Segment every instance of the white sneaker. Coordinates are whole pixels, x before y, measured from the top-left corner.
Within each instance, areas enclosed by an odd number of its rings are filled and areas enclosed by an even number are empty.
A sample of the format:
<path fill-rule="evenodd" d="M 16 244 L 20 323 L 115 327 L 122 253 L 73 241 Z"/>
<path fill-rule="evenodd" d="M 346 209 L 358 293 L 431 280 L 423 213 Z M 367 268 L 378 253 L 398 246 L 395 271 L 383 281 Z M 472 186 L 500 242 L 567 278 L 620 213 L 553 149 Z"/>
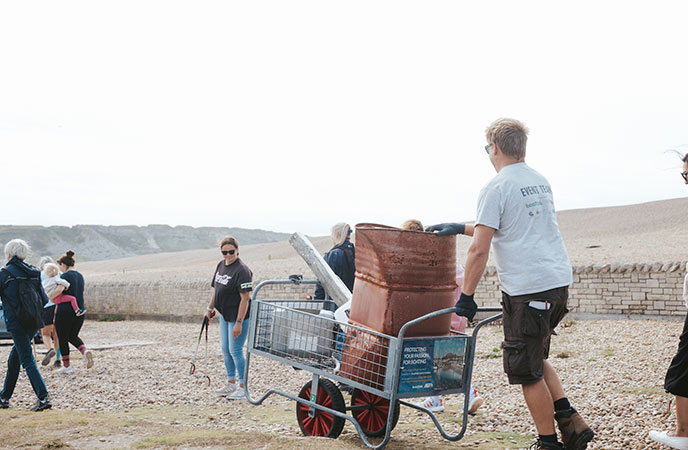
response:
<path fill-rule="evenodd" d="M 70 375 L 72 374 L 72 369 L 70 365 L 69 367 L 63 367 L 59 369 L 58 369 L 54 372 L 68 375 Z"/>
<path fill-rule="evenodd" d="M 442 412 L 445 408 L 443 399 L 439 396 L 429 396 L 425 401 L 421 403 L 417 403 L 416 405 L 424 408 L 432 412 Z"/>
<path fill-rule="evenodd" d="M 484 402 L 484 400 L 479 394 L 476 389 L 471 388 L 469 392 L 469 399 L 468 414 L 475 414 L 480 407 Z M 463 414 L 463 407 L 460 412 L 460 414 Z"/>
<path fill-rule="evenodd" d="M 242 400 L 246 398 L 245 394 L 245 390 L 243 386 L 239 386 L 231 393 L 227 395 L 226 396 L 227 399 L 236 400 Z"/>
<path fill-rule="evenodd" d="M 688 450 L 688 437 L 669 436 L 666 431 L 653 431 L 655 430 L 649 432 L 649 437 L 655 441 L 675 449 L 684 450 Z"/>
<path fill-rule="evenodd" d="M 86 350 L 83 356 L 86 364 L 87 369 L 88 369 L 92 368 L 94 364 L 92 352 L 90 350 Z"/>
<path fill-rule="evenodd" d="M 236 384 L 234 383 L 229 383 L 229 381 L 226 385 L 219 389 L 215 390 L 216 395 L 221 396 L 225 396 L 231 394 L 236 388 Z"/>

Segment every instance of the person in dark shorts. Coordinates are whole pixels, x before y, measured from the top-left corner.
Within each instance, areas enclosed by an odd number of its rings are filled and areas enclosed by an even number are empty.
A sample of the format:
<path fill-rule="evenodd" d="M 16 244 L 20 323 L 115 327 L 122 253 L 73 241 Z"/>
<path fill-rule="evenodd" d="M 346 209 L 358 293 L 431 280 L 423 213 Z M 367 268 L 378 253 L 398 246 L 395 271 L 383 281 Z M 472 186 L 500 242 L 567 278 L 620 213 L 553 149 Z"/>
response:
<path fill-rule="evenodd" d="M 237 240 L 231 236 L 226 236 L 220 243 L 220 249 L 224 259 L 218 263 L 211 284 L 215 291 L 205 314 L 209 321 L 213 318 L 215 308 L 220 314 L 220 334 L 221 348 L 225 365 L 227 378 L 227 384 L 216 391 L 217 395 L 232 399 L 239 400 L 245 398 L 244 387 L 245 356 L 243 348 L 249 333 L 250 305 L 250 294 L 252 290 L 252 271 L 239 259 L 238 244 Z"/>
<path fill-rule="evenodd" d="M 688 316 L 687 314 L 679 341 L 677 353 L 671 362 L 666 374 L 664 387 L 667 392 L 675 396 L 676 412 L 676 427 L 672 434 L 665 431 L 651 431 L 649 435 L 653 440 L 676 449 L 688 449 Z M 682 155 L 683 169 L 682 176 L 686 185 L 688 182 L 688 154 Z M 688 274 L 684 282 L 683 298 L 688 309 Z"/>
<path fill-rule="evenodd" d="M 498 277 L 503 290 L 502 299 L 504 338 L 503 349 L 504 370 L 511 384 L 520 384 L 528 407 L 539 435 L 534 447 L 541 449 L 584 450 L 595 434 L 570 404 L 553 367 L 547 360 L 551 333 L 567 312 L 568 287 L 572 282 L 572 268 L 558 227 L 551 188 L 547 180 L 525 163 L 528 128 L 515 119 L 498 119 L 487 128 L 485 150 L 498 174 L 480 191 L 472 242 L 467 254 L 463 290 L 457 304 L 458 314 L 472 320 L 478 308 L 473 295 L 485 269 L 491 247 L 494 253 Z M 465 233 L 467 225 L 458 223 L 446 223 L 429 227 L 427 231 L 437 231 L 441 235 Z M 558 425 L 563 443 L 558 441 L 554 421 Z"/>
<path fill-rule="evenodd" d="M 43 318 L 44 326 L 41 331 L 43 339 L 47 352 L 42 361 L 43 366 L 49 365 L 53 356 L 57 356 L 54 367 L 58 368 L 61 367 L 61 359 L 59 349 L 59 345 L 56 332 L 54 326 L 54 320 L 56 305 L 51 300 L 44 306 L 43 313 Z M 49 256 L 43 256 L 39 261 L 38 267 L 41 271 L 41 282 L 47 278 L 46 271 L 46 267 L 50 264 L 54 264 L 54 260 Z"/>

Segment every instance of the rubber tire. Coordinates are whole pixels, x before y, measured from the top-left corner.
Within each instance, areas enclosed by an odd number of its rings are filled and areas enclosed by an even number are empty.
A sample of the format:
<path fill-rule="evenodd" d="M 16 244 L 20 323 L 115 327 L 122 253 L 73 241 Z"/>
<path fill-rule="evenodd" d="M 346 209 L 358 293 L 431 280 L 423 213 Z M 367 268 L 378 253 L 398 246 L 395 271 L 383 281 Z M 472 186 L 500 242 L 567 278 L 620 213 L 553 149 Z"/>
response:
<path fill-rule="evenodd" d="M 352 415 L 359 423 L 364 433 L 370 437 L 379 437 L 385 435 L 386 430 L 386 426 L 389 410 L 389 400 L 371 393 L 358 389 L 354 389 L 351 395 L 351 407 L 367 405 L 368 409 L 352 409 Z M 392 426 L 393 430 L 398 423 L 400 412 L 400 402 L 396 401 L 393 413 Z"/>
<path fill-rule="evenodd" d="M 297 401 L 296 408 L 296 416 L 299 427 L 304 435 L 309 436 L 318 436 L 332 438 L 336 438 L 341 434 L 346 420 L 326 412 L 316 409 L 314 418 L 308 417 L 309 406 L 301 403 Z M 318 384 L 318 392 L 316 403 L 334 410 L 345 413 L 346 409 L 344 398 L 339 390 L 333 382 L 324 378 L 320 378 Z M 311 386 L 312 382 L 310 381 L 304 385 L 299 394 L 300 398 L 310 400 Z"/>

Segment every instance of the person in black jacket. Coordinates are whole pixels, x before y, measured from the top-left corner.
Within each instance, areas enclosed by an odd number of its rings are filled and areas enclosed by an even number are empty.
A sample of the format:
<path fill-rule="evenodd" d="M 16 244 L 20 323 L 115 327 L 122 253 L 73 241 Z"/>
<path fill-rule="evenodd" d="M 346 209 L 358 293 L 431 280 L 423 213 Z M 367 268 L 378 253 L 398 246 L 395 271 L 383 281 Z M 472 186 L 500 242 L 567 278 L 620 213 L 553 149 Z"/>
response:
<path fill-rule="evenodd" d="M 41 296 L 43 304 L 47 303 L 48 299 L 42 287 L 40 279 L 40 271 L 35 267 L 23 262 L 29 251 L 28 243 L 20 239 L 13 239 L 5 245 L 5 256 L 8 261 L 7 265 L 0 270 L 0 295 L 3 305 L 4 319 L 14 343 L 8 358 L 8 365 L 3 388 L 0 392 L 0 408 L 4 409 L 9 407 L 9 401 L 13 394 L 19 374 L 20 366 L 23 367 L 37 397 L 38 401 L 32 409 L 37 412 L 51 407 L 50 398 L 45 384 L 34 359 L 31 347 L 31 339 L 38 329 L 29 330 L 25 329 L 20 322 L 16 312 L 20 301 L 18 279 L 28 279 Z"/>
<path fill-rule="evenodd" d="M 349 290 L 353 291 L 355 275 L 355 250 L 354 245 L 350 242 L 351 229 L 349 225 L 345 223 L 337 223 L 332 227 L 331 234 L 333 246 L 325 255 L 324 258 L 333 271 L 344 283 Z M 314 299 L 325 299 L 325 289 L 318 283 L 315 287 Z"/>

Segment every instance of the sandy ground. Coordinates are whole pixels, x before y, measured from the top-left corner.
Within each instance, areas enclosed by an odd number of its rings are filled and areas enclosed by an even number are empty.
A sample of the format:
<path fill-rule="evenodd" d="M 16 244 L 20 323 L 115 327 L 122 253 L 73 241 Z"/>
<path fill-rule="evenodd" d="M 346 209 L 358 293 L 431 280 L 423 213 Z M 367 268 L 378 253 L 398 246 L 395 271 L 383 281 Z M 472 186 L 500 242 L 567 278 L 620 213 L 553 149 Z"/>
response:
<path fill-rule="evenodd" d="M 74 375 L 61 375 L 48 368 L 41 368 L 54 404 L 55 421 L 65 419 L 65 427 L 52 434 L 76 448 L 96 448 L 108 441 L 119 442 L 121 449 L 133 445 L 131 431 L 113 427 L 92 446 L 86 443 L 84 434 L 75 433 L 67 420 L 71 414 L 87 413 L 83 420 L 95 422 L 106 414 L 123 413 L 130 423 L 137 420 L 161 421 L 179 429 L 182 436 L 190 430 L 233 430 L 259 435 L 302 436 L 293 414 L 295 403 L 278 396 L 269 397 L 263 406 L 254 406 L 244 401 L 231 401 L 215 397 L 212 392 L 224 383 L 224 368 L 219 347 L 219 333 L 216 320 L 211 327 L 207 360 L 202 344 L 195 376 L 188 373 L 198 334 L 198 326 L 190 324 L 162 324 L 154 322 L 98 322 L 86 320 L 82 335 L 87 344 L 94 346 L 136 341 L 159 341 L 160 345 L 95 350 L 95 366 L 87 371 L 82 360 L 74 356 Z M 551 354 L 571 401 L 589 422 L 598 435 L 588 449 L 659 449 L 647 439 L 649 429 L 669 429 L 676 416 L 668 411 L 669 396 L 661 389 L 666 368 L 674 353 L 682 324 L 674 321 L 646 321 L 607 320 L 565 322 L 554 339 Z M 524 448 L 531 442 L 534 431 L 519 388 L 509 386 L 503 373 L 499 347 L 502 337 L 501 326 L 489 326 L 481 329 L 475 363 L 474 384 L 485 399 L 485 405 L 470 420 L 466 437 L 456 445 L 462 448 Z M 274 387 L 295 395 L 311 374 L 268 359 L 253 357 L 250 366 L 249 385 L 254 398 Z M 407 407 L 402 407 L 399 426 L 393 431 L 389 448 L 440 448 L 450 444 L 442 439 L 428 417 Z M 22 373 L 9 410 L 0 411 L 0 421 L 12 420 L 32 406 L 35 398 L 27 378 Z M 447 410 L 437 417 L 454 433 L 462 395 L 447 396 Z M 340 439 L 344 448 L 363 448 L 352 425 L 347 423 Z M 0 348 L 0 376 L 4 376 L 5 363 L 10 347 L 3 344 Z M 302 438 L 282 448 L 302 448 Z M 151 432 L 142 427 L 135 432 L 140 439 Z M 25 448 L 50 448 L 39 443 Z M 206 374 L 212 380 L 211 386 L 206 386 Z M 5 442 L 0 447 L 9 448 L 15 446 Z M 150 418 L 154 411 L 163 418 Z"/>
<path fill-rule="evenodd" d="M 626 263 L 646 263 L 678 261 L 685 260 L 688 253 L 688 229 L 685 225 L 685 213 L 688 209 L 688 199 L 677 199 L 629 206 L 563 211 L 558 214 L 559 225 L 571 260 L 574 265 L 604 264 L 617 262 Z M 88 280 L 115 280 L 150 281 L 174 279 L 209 279 L 221 256 L 217 249 L 200 250 L 150 255 L 106 261 L 86 262 L 76 266 Z M 312 275 L 305 263 L 287 242 L 243 246 L 239 249 L 241 257 L 252 269 L 256 279 L 282 278 L 295 273 Z M 471 239 L 460 235 L 457 239 L 457 261 L 463 263 Z M 326 252 L 331 246 L 329 237 L 316 237 L 311 240 L 322 253 Z"/>

